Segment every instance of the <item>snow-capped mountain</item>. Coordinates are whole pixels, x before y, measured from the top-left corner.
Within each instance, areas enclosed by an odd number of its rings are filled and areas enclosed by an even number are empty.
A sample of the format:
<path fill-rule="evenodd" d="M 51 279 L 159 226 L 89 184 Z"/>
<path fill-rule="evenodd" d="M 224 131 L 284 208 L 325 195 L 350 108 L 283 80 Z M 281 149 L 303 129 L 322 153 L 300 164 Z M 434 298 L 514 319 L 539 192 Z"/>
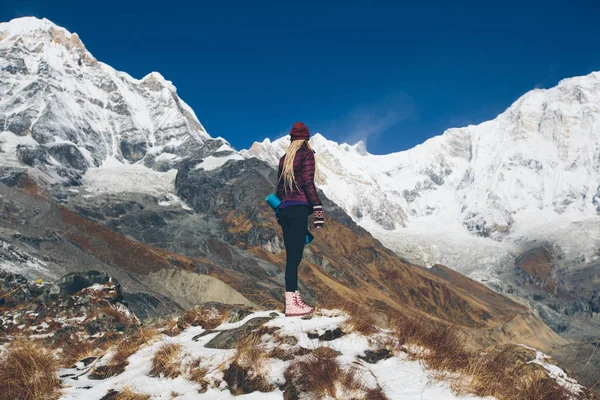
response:
<path fill-rule="evenodd" d="M 175 87 L 158 73 L 153 72 L 138 80 L 99 61 L 86 49 L 79 37 L 45 19 L 27 17 L 0 24 L 0 163 L 4 166 L 36 166 L 48 182 L 78 183 L 80 176 L 90 168 L 141 162 L 145 166 L 162 172 L 175 167 L 184 159 L 192 157 L 202 160 L 213 154 L 217 157 L 237 155 L 225 140 L 210 137 L 190 107 L 177 96 Z"/>
<path fill-rule="evenodd" d="M 562 250 L 590 262 L 598 259 L 596 251 L 600 242 L 600 72 L 595 72 L 587 76 L 565 79 L 556 87 L 546 90 L 534 90 L 526 94 L 495 119 L 475 126 L 449 130 L 408 151 L 383 155 L 370 155 L 362 143 L 352 145 L 335 143 L 318 134 L 311 137 L 311 144 L 316 151 L 319 170 L 317 185 L 360 224 L 403 256 L 422 264 L 444 263 L 481 280 L 490 280 L 489 269 L 514 263 L 514 257 L 533 240 L 562 242 Z M 266 140 L 242 152 L 246 157 L 257 157 L 275 166 L 290 140 L 285 137 L 273 142 Z"/>

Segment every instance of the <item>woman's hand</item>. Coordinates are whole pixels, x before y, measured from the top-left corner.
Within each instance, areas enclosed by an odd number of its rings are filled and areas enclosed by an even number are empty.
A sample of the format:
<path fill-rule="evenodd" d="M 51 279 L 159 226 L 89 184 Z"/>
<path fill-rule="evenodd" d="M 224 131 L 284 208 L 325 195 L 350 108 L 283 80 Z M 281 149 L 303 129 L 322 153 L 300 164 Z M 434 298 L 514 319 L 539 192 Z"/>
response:
<path fill-rule="evenodd" d="M 324 225 L 325 221 L 323 208 L 322 205 L 318 205 L 313 207 L 314 213 L 314 226 L 317 230 L 321 229 Z"/>

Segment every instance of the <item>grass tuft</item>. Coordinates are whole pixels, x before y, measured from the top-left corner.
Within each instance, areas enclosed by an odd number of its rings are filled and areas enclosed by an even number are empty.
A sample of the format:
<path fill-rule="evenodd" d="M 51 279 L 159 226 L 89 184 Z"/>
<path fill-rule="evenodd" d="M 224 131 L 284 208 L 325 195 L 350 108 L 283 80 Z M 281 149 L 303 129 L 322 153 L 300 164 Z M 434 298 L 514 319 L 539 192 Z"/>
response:
<path fill-rule="evenodd" d="M 275 386 L 271 385 L 264 376 L 265 365 L 269 354 L 261 343 L 261 335 L 254 332 L 240 339 L 234 358 L 231 363 L 224 372 L 224 379 L 227 383 L 232 394 L 236 396 L 238 395 L 247 394 L 257 391 L 264 392 L 271 392 L 275 390 Z"/>
<path fill-rule="evenodd" d="M 116 347 L 116 353 L 112 356 L 111 364 L 115 364 L 117 365 L 122 364 L 127 365 L 127 359 L 138 351 L 141 347 L 149 342 L 157 336 L 158 332 L 152 328 L 140 328 L 122 340 Z"/>
<path fill-rule="evenodd" d="M 8 345 L 6 351 L 0 360 L 0 399 L 39 400 L 46 400 L 57 399 L 60 394 L 60 381 L 57 374 L 57 361 L 49 351 L 37 343 L 22 339 L 18 339 Z"/>
<path fill-rule="evenodd" d="M 152 368 L 150 372 L 150 376 L 158 377 L 162 375 L 167 378 L 175 378 L 181 374 L 181 357 L 182 347 L 180 344 L 170 343 L 164 343 L 156 352 L 152 361 Z"/>
<path fill-rule="evenodd" d="M 305 358 L 290 365 L 284 374 L 286 381 L 285 389 L 285 398 L 296 398 L 305 393 L 310 393 L 315 398 L 346 398 L 372 400 L 388 400 L 380 386 L 375 388 L 365 386 L 361 376 L 365 371 L 360 371 L 358 367 L 353 365 L 343 369 L 332 352 L 315 351 Z"/>
<path fill-rule="evenodd" d="M 151 398 L 151 394 L 139 393 L 128 387 L 121 390 L 121 391 L 110 397 L 111 400 L 148 400 Z"/>
<path fill-rule="evenodd" d="M 199 384 L 201 388 L 199 393 L 203 393 L 207 391 L 209 383 L 205 376 L 208 374 L 208 369 L 202 366 L 202 359 L 198 358 L 191 363 L 188 379 L 193 382 Z"/>
<path fill-rule="evenodd" d="M 98 317 L 105 316 L 111 318 L 113 322 L 126 326 L 135 325 L 136 321 L 129 315 L 124 312 L 110 306 L 106 305 L 94 310 L 85 320 L 92 320 Z"/>
<path fill-rule="evenodd" d="M 214 308 L 204 308 L 200 306 L 185 311 L 184 313 L 178 322 L 178 327 L 182 330 L 189 326 L 199 326 L 205 329 L 214 329 L 217 327 L 223 322 L 227 315 L 224 313 Z"/>

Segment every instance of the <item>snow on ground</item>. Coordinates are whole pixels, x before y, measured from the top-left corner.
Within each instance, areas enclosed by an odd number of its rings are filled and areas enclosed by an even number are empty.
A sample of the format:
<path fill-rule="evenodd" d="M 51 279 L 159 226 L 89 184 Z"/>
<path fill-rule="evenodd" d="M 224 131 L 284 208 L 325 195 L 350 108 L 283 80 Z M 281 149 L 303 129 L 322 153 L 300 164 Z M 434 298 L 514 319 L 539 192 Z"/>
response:
<path fill-rule="evenodd" d="M 548 372 L 549 376 L 555 379 L 558 384 L 562 386 L 570 392 L 577 394 L 582 392 L 584 388 L 575 380 L 569 377 L 565 371 L 559 367 L 548 362 L 548 360 L 551 358 L 546 355 L 542 353 L 535 349 L 525 345 L 521 345 L 521 346 L 536 352 L 536 358 L 528 363 L 540 364 Z"/>
<path fill-rule="evenodd" d="M 448 266 L 475 280 L 498 287 L 503 286 L 498 274 L 505 270 L 514 268 L 514 259 L 532 246 L 550 243 L 555 247 L 556 251 L 563 254 L 565 260 L 575 260 L 583 266 L 598 260 L 600 256 L 597 250 L 600 246 L 600 217 L 583 218 L 575 213 L 556 214 L 551 210 L 530 210 L 515 215 L 513 231 L 502 241 L 476 236 L 471 233 L 463 226 L 445 222 L 436 216 L 420 218 L 418 223 L 405 228 L 400 228 L 390 231 L 367 219 L 362 220 L 359 224 L 372 233 L 386 246 L 412 263 L 429 267 L 437 263 Z"/>
<path fill-rule="evenodd" d="M 153 399 L 171 399 L 173 391 L 179 394 L 178 399 L 244 399 L 268 400 L 283 399 L 283 392 L 279 389 L 269 393 L 256 392 L 248 395 L 233 396 L 222 379 L 223 375 L 222 366 L 234 357 L 236 350 L 222 350 L 206 348 L 205 345 L 216 336 L 217 332 L 192 340 L 206 330 L 200 327 L 190 327 L 177 336 L 171 337 L 164 336 L 143 347 L 135 354 L 129 358 L 129 364 L 122 374 L 103 380 L 92 380 L 84 375 L 75 380 L 64 378 L 62 383 L 66 386 L 62 400 L 82 400 L 102 397 L 111 389 L 131 388 L 140 392 L 151 394 Z M 365 371 L 361 379 L 370 387 L 380 385 L 389 399 L 421 400 L 426 399 L 452 400 L 457 399 L 479 399 L 474 396 L 458 396 L 452 393 L 448 384 L 440 381 L 433 381 L 420 362 L 408 360 L 403 354 L 371 365 L 356 358 L 368 349 L 375 349 L 368 338 L 354 332 L 328 342 L 308 338 L 308 333 L 320 334 L 338 327 L 348 318 L 343 312 L 323 310 L 322 314 L 307 320 L 299 318 L 286 318 L 280 313 L 265 326 L 278 328 L 281 335 L 297 337 L 299 346 L 311 350 L 322 346 L 329 347 L 341 353 L 337 358 L 342 366 L 357 365 Z M 182 365 L 191 363 L 194 359 L 201 358 L 203 367 L 209 368 L 206 378 L 209 382 L 217 382 L 215 387 L 210 387 L 206 393 L 199 393 L 200 386 L 188 380 L 183 376 L 173 379 L 149 376 L 153 354 L 165 343 L 181 344 L 185 355 L 182 361 Z M 284 382 L 283 373 L 291 362 L 274 359 L 268 359 L 266 365 L 266 378 L 279 388 Z M 254 318 L 274 316 L 273 311 L 265 311 L 252 314 L 238 323 L 223 324 L 215 330 L 221 331 L 237 328 Z M 264 335 L 261 343 L 268 349 L 277 345 Z M 66 369 L 59 371 L 61 376 L 72 374 L 78 375 L 82 372 L 72 369 Z M 101 365 L 109 360 L 110 354 L 106 354 L 96 365 Z"/>
<path fill-rule="evenodd" d="M 30 280 L 34 281 L 41 278 L 48 279 L 54 279 L 57 277 L 51 274 L 45 262 L 29 254 L 20 251 L 7 242 L 0 240 L 0 270 L 10 273 L 19 274 Z"/>
<path fill-rule="evenodd" d="M 129 192 L 142 193 L 157 196 L 167 196 L 175 191 L 174 183 L 177 174 L 177 170 L 170 170 L 166 172 L 159 172 L 146 167 L 141 164 L 123 164 L 114 159 L 110 158 L 100 167 L 96 168 L 90 168 L 83 177 L 83 184 L 87 192 L 94 194 L 119 193 Z"/>
<path fill-rule="evenodd" d="M 30 136 L 20 136 L 8 131 L 0 131 L 0 162 L 2 165 L 23 167 L 23 165 L 17 157 L 16 147 L 20 145 L 31 146 L 38 146 L 38 143 Z"/>
<path fill-rule="evenodd" d="M 196 169 L 202 169 L 206 171 L 213 170 L 217 169 L 224 165 L 227 161 L 232 160 L 242 160 L 243 158 L 242 156 L 236 153 L 226 156 L 221 157 L 211 156 L 204 158 L 202 162 L 196 165 Z"/>

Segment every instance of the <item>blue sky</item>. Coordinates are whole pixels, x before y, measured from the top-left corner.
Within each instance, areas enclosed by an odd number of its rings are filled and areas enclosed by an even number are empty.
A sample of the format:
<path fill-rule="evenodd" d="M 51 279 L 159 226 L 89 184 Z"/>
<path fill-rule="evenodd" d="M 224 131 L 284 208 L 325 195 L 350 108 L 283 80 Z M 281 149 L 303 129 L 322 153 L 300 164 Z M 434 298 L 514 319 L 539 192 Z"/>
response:
<path fill-rule="evenodd" d="M 249 147 L 256 140 L 280 138 L 296 120 L 303 120 L 313 132 L 319 131 L 332 140 L 353 142 L 366 139 L 369 151 L 380 154 L 409 148 L 452 127 L 481 122 L 493 118 L 529 89 L 552 87 L 561 79 L 600 70 L 600 1 L 468 1 L 462 2 L 402 1 L 172 1 L 168 2 L 109 0 L 99 2 L 36 0 L 3 0 L 0 5 L 0 20 L 6 21 L 19 16 L 30 15 L 47 18 L 79 34 L 89 50 L 100 60 L 139 78 L 154 70 L 158 71 L 177 86 L 179 94 L 194 110 L 211 135 L 225 137 L 238 149 Z"/>

